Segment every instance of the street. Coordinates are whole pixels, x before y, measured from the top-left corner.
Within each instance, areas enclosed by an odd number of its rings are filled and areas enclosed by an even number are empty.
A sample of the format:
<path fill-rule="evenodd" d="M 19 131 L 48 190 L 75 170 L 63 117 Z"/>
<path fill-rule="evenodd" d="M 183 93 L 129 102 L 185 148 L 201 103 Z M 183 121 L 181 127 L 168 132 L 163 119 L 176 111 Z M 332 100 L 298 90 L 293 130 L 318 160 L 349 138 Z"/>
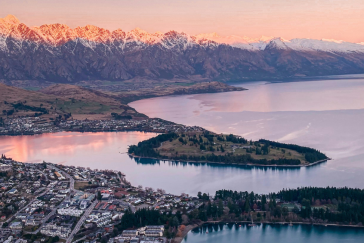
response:
<path fill-rule="evenodd" d="M 17 215 L 32 204 L 36 199 L 38 197 L 45 195 L 49 190 L 50 189 L 46 189 L 44 192 L 38 195 L 25 206 L 19 210 L 12 216 L 5 221 L 8 223 Z"/>
<path fill-rule="evenodd" d="M 98 200 L 95 200 L 84 213 L 82 217 L 80 219 L 75 227 L 69 236 L 66 242 L 67 243 L 71 243 L 74 236 L 80 229 L 84 222 L 92 211 L 98 202 Z"/>

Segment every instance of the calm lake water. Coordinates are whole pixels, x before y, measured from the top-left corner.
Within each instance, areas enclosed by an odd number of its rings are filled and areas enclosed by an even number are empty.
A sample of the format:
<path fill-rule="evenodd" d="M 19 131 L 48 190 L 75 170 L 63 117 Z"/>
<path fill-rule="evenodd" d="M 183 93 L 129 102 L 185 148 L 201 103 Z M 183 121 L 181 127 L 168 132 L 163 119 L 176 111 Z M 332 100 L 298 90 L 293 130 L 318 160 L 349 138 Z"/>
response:
<path fill-rule="evenodd" d="M 242 224 L 242 228 L 234 224 L 229 225 L 211 225 L 198 228 L 188 233 L 188 234 L 182 243 L 211 243 L 232 242 L 259 243 L 272 242 L 289 243 L 293 242 L 298 243 L 341 243 L 362 242 L 364 235 L 364 229 L 347 228 L 304 225 L 295 225 L 291 226 L 262 224 L 252 227 Z"/>
<path fill-rule="evenodd" d="M 290 187 L 309 186 L 344 186 L 364 188 L 364 106 L 364 78 L 360 79 L 348 79 L 268 84 L 261 82 L 237 84 L 250 90 L 237 92 L 164 97 L 133 102 L 131 106 L 152 117 L 158 117 L 187 125 L 198 125 L 216 132 L 232 133 L 242 135 L 249 139 L 265 138 L 288 143 L 294 143 L 320 149 L 334 160 L 310 168 L 284 169 L 204 164 L 165 162 L 146 159 L 135 161 L 125 154 L 129 145 L 137 143 L 156 135 L 146 133 L 134 132 L 112 133 L 61 133 L 32 136 L 0 137 L 0 152 L 24 162 L 39 162 L 43 161 L 103 169 L 116 169 L 125 173 L 129 181 L 136 185 L 150 186 L 154 188 L 163 188 L 169 192 L 177 194 L 183 192 L 196 195 L 198 191 L 213 193 L 220 188 L 265 193 Z"/>
<path fill-rule="evenodd" d="M 202 166 L 200 176 L 194 177 L 192 182 L 185 180 L 186 185 L 195 185 L 202 190 L 212 192 L 218 188 L 224 188 L 262 192 L 276 191 L 282 188 L 304 186 L 344 186 L 364 188 L 364 128 L 364 76 L 356 75 L 354 80 L 350 77 L 339 79 L 268 84 L 264 82 L 247 83 L 236 85 L 250 89 L 246 91 L 212 94 L 204 94 L 156 98 L 134 102 L 129 105 L 152 117 L 157 117 L 188 125 L 197 125 L 219 133 L 229 133 L 238 134 L 253 140 L 264 138 L 289 143 L 294 143 L 319 149 L 334 159 L 323 164 L 309 168 L 293 169 L 270 169 Z"/>

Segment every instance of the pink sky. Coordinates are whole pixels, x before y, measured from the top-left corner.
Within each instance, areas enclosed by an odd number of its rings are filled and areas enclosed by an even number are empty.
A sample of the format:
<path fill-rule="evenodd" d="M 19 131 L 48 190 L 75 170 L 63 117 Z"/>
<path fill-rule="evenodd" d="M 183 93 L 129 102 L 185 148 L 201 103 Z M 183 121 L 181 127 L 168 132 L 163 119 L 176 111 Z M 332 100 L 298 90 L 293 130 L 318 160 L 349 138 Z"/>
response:
<path fill-rule="evenodd" d="M 282 37 L 288 39 L 294 38 L 335 39 L 353 42 L 364 42 L 364 0 L 218 0 L 92 0 L 64 0 L 60 1 L 44 0 L 0 0 L 0 17 L 4 17 L 9 14 L 13 14 L 22 22 L 30 26 L 55 23 L 62 23 L 74 27 L 90 24 L 113 30 L 119 28 L 128 31 L 137 27 L 150 32 L 176 30 L 192 34 L 216 32 L 220 35 L 240 35 L 255 38 L 263 35 Z"/>

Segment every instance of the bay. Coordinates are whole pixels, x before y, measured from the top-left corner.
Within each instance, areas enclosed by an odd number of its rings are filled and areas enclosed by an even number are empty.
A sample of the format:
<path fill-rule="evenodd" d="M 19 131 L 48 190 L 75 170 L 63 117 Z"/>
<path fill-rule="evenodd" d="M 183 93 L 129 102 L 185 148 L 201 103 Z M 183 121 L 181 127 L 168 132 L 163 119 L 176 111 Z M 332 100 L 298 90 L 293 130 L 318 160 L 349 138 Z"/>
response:
<path fill-rule="evenodd" d="M 233 242 L 260 243 L 271 242 L 290 243 L 288 242 L 304 243 L 308 242 L 313 243 L 338 243 L 361 242 L 364 236 L 364 229 L 358 228 L 323 226 L 301 225 L 297 225 L 289 226 L 285 225 L 263 224 L 259 224 L 253 227 L 250 227 L 243 223 L 240 228 L 238 224 L 221 225 L 223 224 L 217 224 L 213 225 L 206 225 L 195 229 L 188 233 L 182 243 L 208 243 Z"/>

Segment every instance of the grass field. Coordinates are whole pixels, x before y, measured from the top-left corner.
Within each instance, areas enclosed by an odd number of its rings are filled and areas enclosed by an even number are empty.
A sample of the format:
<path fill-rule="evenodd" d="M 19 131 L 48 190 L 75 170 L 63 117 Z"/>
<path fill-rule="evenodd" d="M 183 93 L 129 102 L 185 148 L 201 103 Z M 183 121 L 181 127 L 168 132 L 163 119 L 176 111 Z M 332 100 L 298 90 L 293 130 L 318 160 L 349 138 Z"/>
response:
<path fill-rule="evenodd" d="M 99 102 L 87 102 L 80 100 L 74 100 L 72 101 L 64 101 L 58 102 L 57 107 L 59 109 L 63 111 L 72 113 L 73 114 L 90 114 L 101 113 L 105 113 L 110 111 L 110 106 L 98 103 Z M 123 110 L 115 110 L 115 112 L 120 112 Z"/>
<path fill-rule="evenodd" d="M 77 190 L 82 190 L 89 186 L 90 186 L 88 182 L 80 181 L 75 181 L 74 188 Z"/>
<path fill-rule="evenodd" d="M 157 149 L 161 155 L 169 157 L 185 155 L 190 156 L 199 156 L 212 154 L 217 155 L 225 155 L 229 154 L 238 155 L 244 155 L 249 154 L 252 158 L 257 159 L 275 160 L 276 159 L 297 159 L 301 161 L 301 164 L 306 164 L 304 154 L 301 154 L 294 150 L 277 148 L 269 145 L 268 152 L 269 153 L 263 152 L 264 143 L 246 141 L 245 143 L 228 141 L 228 135 L 218 135 L 212 138 L 208 138 L 202 134 L 194 134 L 192 135 L 187 135 L 181 136 L 171 141 L 166 141 Z M 200 147 L 202 143 L 204 147 Z"/>

